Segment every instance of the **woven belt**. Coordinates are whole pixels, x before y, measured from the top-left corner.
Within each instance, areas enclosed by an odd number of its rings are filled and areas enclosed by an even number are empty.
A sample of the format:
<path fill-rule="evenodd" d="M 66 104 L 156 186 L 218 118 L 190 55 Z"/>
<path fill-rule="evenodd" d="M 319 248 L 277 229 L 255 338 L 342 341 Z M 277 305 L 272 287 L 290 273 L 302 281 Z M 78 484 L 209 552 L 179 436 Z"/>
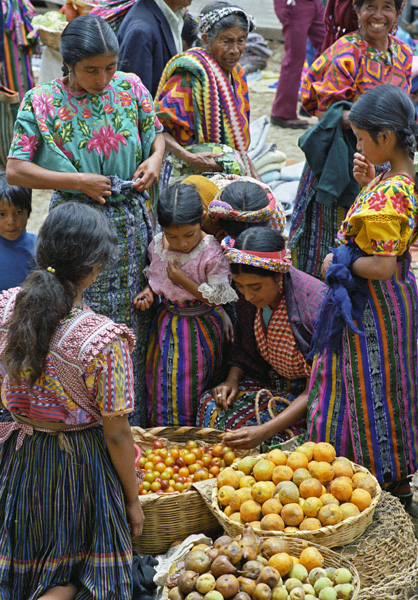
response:
<path fill-rule="evenodd" d="M 21 415 L 14 413 L 10 413 L 14 421 L 27 425 L 37 430 L 48 429 L 52 432 L 57 432 L 57 434 L 62 431 L 71 430 L 77 430 L 99 426 L 99 423 L 70 424 L 59 422 L 37 421 Z"/>
<path fill-rule="evenodd" d="M 165 307 L 169 312 L 178 316 L 199 316 L 211 313 L 214 307 L 210 305 L 204 304 L 200 306 L 190 307 L 180 307 L 182 308 L 176 306 L 170 305 L 164 303 Z"/>

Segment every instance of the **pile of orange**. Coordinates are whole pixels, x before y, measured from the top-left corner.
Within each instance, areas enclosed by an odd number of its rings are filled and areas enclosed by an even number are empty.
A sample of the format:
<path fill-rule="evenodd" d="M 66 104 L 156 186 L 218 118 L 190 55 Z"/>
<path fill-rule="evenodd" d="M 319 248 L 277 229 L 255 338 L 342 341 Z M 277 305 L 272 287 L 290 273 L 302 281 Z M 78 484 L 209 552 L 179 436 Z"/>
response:
<path fill-rule="evenodd" d="M 335 525 L 349 517 L 356 516 L 369 507 L 377 491 L 377 483 L 374 477 L 365 472 L 355 471 L 351 462 L 345 457 L 337 457 L 334 447 L 328 443 L 307 442 L 288 455 L 276 448 L 260 458 L 246 457 L 237 464 L 237 470 L 230 468 L 225 469 L 217 476 L 218 492 L 218 501 L 226 516 L 241 524 L 248 523 L 259 529 L 269 531 L 281 531 L 288 533 L 303 530 L 313 531 L 325 526 Z"/>

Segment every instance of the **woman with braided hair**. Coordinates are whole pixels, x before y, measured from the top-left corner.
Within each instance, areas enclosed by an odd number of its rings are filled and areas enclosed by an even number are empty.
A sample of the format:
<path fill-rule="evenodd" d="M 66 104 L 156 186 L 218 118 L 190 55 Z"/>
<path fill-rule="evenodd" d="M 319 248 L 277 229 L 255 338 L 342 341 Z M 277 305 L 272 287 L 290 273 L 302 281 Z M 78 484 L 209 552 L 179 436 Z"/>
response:
<path fill-rule="evenodd" d="M 413 161 L 418 139 L 414 105 L 405 92 L 396 86 L 385 84 L 370 90 L 355 103 L 349 114 L 349 120 L 357 140 L 355 178 L 364 186 L 342 224 L 337 237 L 338 246 L 324 261 L 323 270 L 329 290 L 318 321 L 313 347 L 316 357 L 313 365 L 308 404 L 308 434 L 313 441 L 327 441 L 335 446 L 338 454 L 350 457 L 373 472 L 381 484 L 398 496 L 411 511 L 412 496 L 407 477 L 416 472 L 418 465 L 418 359 L 417 351 L 418 311 L 417 287 L 408 249 L 418 237 L 418 217 L 417 182 Z M 390 167 L 374 179 L 374 165 L 383 165 L 390 162 Z"/>
<path fill-rule="evenodd" d="M 226 237 L 223 243 L 225 256 L 230 264 L 232 276 L 237 289 L 241 295 L 236 305 L 237 316 L 234 344 L 229 363 L 230 369 L 226 379 L 200 399 L 197 420 L 197 425 L 226 430 L 225 443 L 233 448 L 253 448 L 268 440 L 272 443 L 283 442 L 305 431 L 305 419 L 310 366 L 306 359 L 309 350 L 313 329 L 313 324 L 327 290 L 322 282 L 293 268 L 282 236 L 278 231 L 268 227 L 252 227 L 245 230 L 234 241 Z M 277 415 L 272 416 L 273 407 Z M 276 401 L 270 402 L 273 395 Z"/>

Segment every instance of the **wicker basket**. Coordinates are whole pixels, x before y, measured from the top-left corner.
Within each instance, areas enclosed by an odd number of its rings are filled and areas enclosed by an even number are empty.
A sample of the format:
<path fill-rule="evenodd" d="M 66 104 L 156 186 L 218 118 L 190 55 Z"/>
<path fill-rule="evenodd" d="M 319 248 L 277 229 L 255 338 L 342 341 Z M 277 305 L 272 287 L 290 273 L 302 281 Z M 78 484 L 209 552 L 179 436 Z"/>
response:
<path fill-rule="evenodd" d="M 194 484 L 190 489 L 182 493 L 164 494 L 148 494 L 139 498 L 145 515 L 145 521 L 142 535 L 133 541 L 134 548 L 141 554 L 161 554 L 166 552 L 173 542 L 184 539 L 192 534 L 203 533 L 212 538 L 220 534 L 222 529 L 217 519 L 212 513 L 207 502 L 203 499 L 203 495 L 210 497 L 211 488 L 216 484 L 216 478 Z M 176 444 L 182 446 L 189 440 L 199 441 L 201 445 L 209 445 L 219 443 L 223 431 L 207 428 L 202 429 L 195 427 L 163 427 L 144 430 L 138 427 L 132 427 L 134 441 L 144 449 L 151 448 L 157 438 L 165 442 L 165 447 L 169 449 Z M 248 455 L 248 451 L 235 452 L 240 456 Z"/>
<path fill-rule="evenodd" d="M 343 546 L 351 542 L 363 533 L 373 520 L 373 515 L 381 495 L 381 489 L 376 479 L 377 492 L 372 501 L 371 505 L 357 516 L 348 518 L 344 520 L 336 525 L 323 527 L 314 531 L 308 531 L 304 530 L 293 533 L 287 533 L 270 531 L 266 531 L 255 529 L 256 533 L 261 537 L 284 536 L 289 536 L 295 539 L 302 539 L 329 547 Z M 212 511 L 217 517 L 219 521 L 228 534 L 234 537 L 242 532 L 244 525 L 231 520 L 220 508 L 217 496 L 219 487 L 215 484 L 212 491 Z M 368 470 L 361 466 L 351 463 L 354 472 L 364 472 L 370 474 Z M 259 455 L 258 459 L 266 456 L 264 455 Z M 237 468 L 234 464 L 231 468 Z"/>
<path fill-rule="evenodd" d="M 352 573 L 352 584 L 354 588 L 354 592 L 351 600 L 358 600 L 360 592 L 361 586 L 359 574 L 355 566 L 345 557 L 326 547 L 304 540 L 295 538 L 288 536 L 284 536 L 284 539 L 288 542 L 290 554 L 296 557 L 299 557 L 302 551 L 309 546 L 317 548 L 321 553 L 324 558 L 324 568 L 332 567 L 337 568 L 346 568 Z M 164 599 L 168 600 L 169 589 L 165 586 L 164 591 Z M 376 595 L 373 600 L 387 598 L 388 597 Z"/>
<path fill-rule="evenodd" d="M 348 545 L 334 549 L 354 564 L 358 571 L 360 577 L 361 589 L 359 600 L 374 600 L 378 598 L 389 598 L 393 600 L 407 600 L 417 596 L 418 574 L 418 542 L 415 536 L 413 523 L 398 499 L 386 492 L 382 491 L 380 501 L 376 508 L 372 523 L 363 535 Z"/>
<path fill-rule="evenodd" d="M 39 27 L 37 30 L 39 34 L 40 39 L 44 45 L 59 50 L 60 48 L 60 43 L 62 31 L 58 31 Z"/>

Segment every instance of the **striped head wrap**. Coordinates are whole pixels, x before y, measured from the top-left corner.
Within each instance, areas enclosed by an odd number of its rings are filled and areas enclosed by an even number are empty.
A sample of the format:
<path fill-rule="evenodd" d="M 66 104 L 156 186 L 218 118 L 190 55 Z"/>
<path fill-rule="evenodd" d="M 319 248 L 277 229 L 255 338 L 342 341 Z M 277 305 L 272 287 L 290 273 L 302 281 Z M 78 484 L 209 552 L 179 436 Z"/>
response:
<path fill-rule="evenodd" d="M 230 264 L 241 264 L 264 269 L 275 272 L 286 273 L 290 270 L 291 264 L 291 258 L 289 249 L 284 249 L 280 251 L 270 252 L 259 252 L 247 250 L 241 250 L 234 248 L 235 241 L 228 236 L 221 243 L 225 256 Z"/>
<path fill-rule="evenodd" d="M 266 206 L 258 210 L 250 211 L 234 209 L 229 203 L 222 201 L 222 194 L 226 188 L 222 188 L 208 206 L 208 214 L 212 219 L 217 220 L 222 219 L 234 221 L 251 223 L 255 224 L 270 221 L 273 228 L 281 233 L 286 225 L 286 218 L 280 203 L 276 200 L 268 185 L 256 183 L 266 191 L 266 196 L 269 202 Z"/>
<path fill-rule="evenodd" d="M 215 9 L 207 13 L 199 15 L 200 21 L 200 33 L 206 33 L 211 30 L 214 25 L 223 18 L 232 14 L 238 14 L 244 17 L 247 23 L 247 33 L 253 31 L 256 23 L 254 17 L 248 14 L 242 9 L 238 7 L 232 6 L 228 6 L 216 9 Z"/>

